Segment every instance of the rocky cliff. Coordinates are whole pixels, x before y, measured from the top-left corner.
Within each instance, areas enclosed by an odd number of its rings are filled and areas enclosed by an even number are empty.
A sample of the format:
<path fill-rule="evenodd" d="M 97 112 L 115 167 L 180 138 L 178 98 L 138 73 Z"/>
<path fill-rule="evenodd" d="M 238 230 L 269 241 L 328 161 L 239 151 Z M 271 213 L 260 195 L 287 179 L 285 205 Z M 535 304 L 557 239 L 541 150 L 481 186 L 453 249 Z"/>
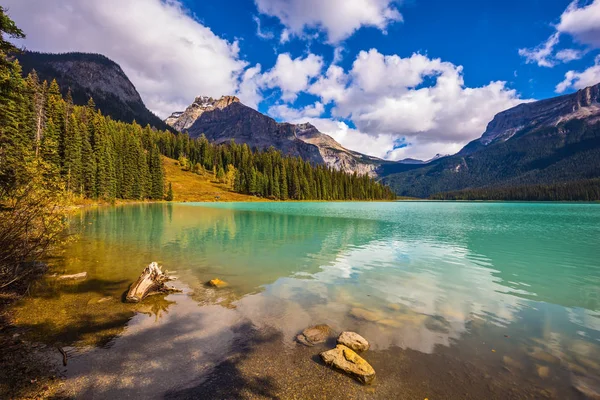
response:
<path fill-rule="evenodd" d="M 374 177 L 377 169 L 384 161 L 377 158 L 368 156 L 346 149 L 329 136 L 320 132 L 312 124 L 300 124 L 278 123 L 273 119 L 257 111 L 242 104 L 236 96 L 224 96 L 218 99 L 202 96 L 197 98 L 185 111 L 174 113 L 164 121 L 176 130 L 188 132 L 193 138 L 204 134 L 209 140 L 219 143 L 227 142 L 233 139 L 238 143 L 245 143 L 252 147 L 265 149 L 272 146 L 286 154 L 298 156 L 315 163 L 324 163 L 334 168 L 348 172 L 368 173 Z"/>
<path fill-rule="evenodd" d="M 520 105 L 497 114 L 480 138 L 471 142 L 455 155 L 442 158 L 415 168 L 392 171 L 384 180 L 400 195 L 427 197 L 435 193 L 467 189 L 509 187 L 532 185 L 548 185 L 596 178 L 600 177 L 600 83 L 572 94 Z"/>
<path fill-rule="evenodd" d="M 488 125 L 486 130 L 480 138 L 472 142 L 459 152 L 459 154 L 469 154 L 495 142 L 508 140 L 519 131 L 526 130 L 536 127 L 558 126 L 559 123 L 575 119 L 588 119 L 591 124 L 600 118 L 600 84 L 598 84 L 578 91 L 575 93 L 539 101 L 521 104 L 508 110 L 498 113 Z"/>
<path fill-rule="evenodd" d="M 131 122 L 135 120 L 142 125 L 149 124 L 158 129 L 170 129 L 163 121 L 147 109 L 135 87 L 125 74 L 119 65 L 106 57 L 98 54 L 78 53 L 53 54 L 30 52 L 25 52 L 17 55 L 25 76 L 35 69 L 40 79 L 49 81 L 56 79 L 64 96 L 70 89 L 75 105 L 85 105 L 92 96 L 97 108 L 114 119 L 126 122 Z"/>

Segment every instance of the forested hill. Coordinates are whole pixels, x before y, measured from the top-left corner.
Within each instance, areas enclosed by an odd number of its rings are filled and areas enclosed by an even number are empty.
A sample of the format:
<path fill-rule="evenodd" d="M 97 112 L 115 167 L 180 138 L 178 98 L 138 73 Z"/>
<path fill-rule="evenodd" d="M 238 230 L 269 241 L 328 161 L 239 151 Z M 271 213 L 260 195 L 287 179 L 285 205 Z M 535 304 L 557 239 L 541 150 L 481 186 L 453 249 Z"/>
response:
<path fill-rule="evenodd" d="M 202 137 L 194 139 L 185 134 L 160 131 L 134 123 L 119 122 L 103 115 L 91 98 L 86 106 L 76 106 L 70 97 L 63 98 L 57 81 L 41 82 L 34 71 L 22 80 L 19 64 L 11 63 L 8 72 L 7 90 L 0 92 L 0 99 L 4 112 L 0 121 L 0 168 L 1 196 L 6 196 L 21 183 L 26 184 L 31 168 L 40 169 L 40 174 L 63 188 L 66 192 L 94 199 L 164 199 L 169 186 L 160 155 L 178 159 L 183 168 L 201 173 L 206 170 L 213 171 L 218 180 L 229 183 L 230 187 L 237 192 L 275 199 L 309 200 L 314 199 L 339 200 L 360 200 L 393 199 L 395 196 L 390 189 L 365 176 L 340 172 L 322 165 L 314 165 L 299 158 L 284 156 L 274 149 L 252 152 L 248 145 L 231 143 L 217 145 Z"/>
<path fill-rule="evenodd" d="M 143 126 L 148 125 L 162 130 L 171 129 L 162 120 L 147 109 L 135 87 L 117 63 L 100 54 L 80 53 L 75 52 L 58 54 L 32 52 L 28 51 L 16 54 L 22 68 L 24 78 L 34 69 L 40 80 L 50 82 L 55 78 L 64 97 L 70 89 L 74 105 L 86 105 L 90 97 L 94 99 L 96 106 L 106 115 L 123 122 L 131 122 L 136 121 Z"/>

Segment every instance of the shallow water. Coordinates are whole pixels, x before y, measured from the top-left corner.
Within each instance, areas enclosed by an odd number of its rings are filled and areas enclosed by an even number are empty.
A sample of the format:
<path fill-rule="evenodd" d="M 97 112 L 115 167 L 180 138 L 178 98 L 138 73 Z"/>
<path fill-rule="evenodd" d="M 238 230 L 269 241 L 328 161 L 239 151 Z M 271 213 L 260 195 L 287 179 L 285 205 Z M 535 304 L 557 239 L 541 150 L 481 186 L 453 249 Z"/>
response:
<path fill-rule="evenodd" d="M 51 344 L 66 345 L 71 359 L 64 370 L 66 393 L 83 398 L 275 397 L 308 396 L 406 398 L 433 396 L 464 398 L 467 393 L 494 398 L 537 396 L 572 398 L 599 391 L 600 361 L 600 204 L 399 202 L 395 203 L 198 203 L 133 205 L 89 210 L 74 218 L 72 231 L 81 237 L 52 262 L 57 273 L 89 272 L 86 281 L 73 283 L 45 282 L 18 308 L 18 323 L 32 328 L 32 335 Z M 314 356 L 323 349 L 299 347 L 293 339 L 304 327 L 324 322 L 339 330 L 356 330 L 372 343 L 365 356 L 379 373 L 376 385 L 366 389 L 320 364 Z M 185 293 L 151 298 L 139 306 L 121 303 L 123 293 L 149 261 L 157 261 L 180 278 L 175 285 Z M 208 289 L 203 283 L 217 276 L 230 284 L 222 290 Z M 306 379 L 320 382 L 312 393 Z"/>

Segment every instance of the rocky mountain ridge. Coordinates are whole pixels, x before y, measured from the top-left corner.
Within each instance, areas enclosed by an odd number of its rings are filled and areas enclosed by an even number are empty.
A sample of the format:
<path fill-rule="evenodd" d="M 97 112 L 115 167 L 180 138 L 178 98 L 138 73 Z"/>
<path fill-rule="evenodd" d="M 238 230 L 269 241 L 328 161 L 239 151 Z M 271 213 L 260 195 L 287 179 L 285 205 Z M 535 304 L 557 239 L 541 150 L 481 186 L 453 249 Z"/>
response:
<path fill-rule="evenodd" d="M 399 195 L 427 197 L 435 193 L 480 188 L 516 187 L 530 185 L 544 185 L 600 178 L 600 83 L 571 94 L 519 105 L 496 115 L 480 138 L 471 142 L 455 155 L 437 159 L 425 165 L 401 169 L 394 167 L 384 179 Z"/>
<path fill-rule="evenodd" d="M 575 93 L 528 103 L 524 103 L 496 114 L 480 138 L 473 141 L 463 148 L 458 154 L 466 155 L 478 150 L 495 142 L 508 140 L 519 131 L 534 128 L 556 126 L 560 123 L 575 119 L 587 119 L 590 124 L 600 119 L 600 83 L 580 90 Z"/>
<path fill-rule="evenodd" d="M 242 104 L 236 96 L 223 96 L 218 99 L 200 95 L 185 111 L 174 113 L 164 121 L 172 127 L 180 131 L 189 133 L 193 137 L 198 137 L 203 133 L 209 140 L 219 143 L 227 142 L 233 139 L 239 143 L 246 143 L 250 146 L 264 149 L 272 146 L 286 154 L 298 156 L 315 163 L 325 164 L 342 171 L 376 176 L 376 170 L 386 161 L 346 149 L 331 137 L 318 131 L 316 127 L 308 123 L 300 124 L 280 123 L 269 117 L 253 109 Z"/>

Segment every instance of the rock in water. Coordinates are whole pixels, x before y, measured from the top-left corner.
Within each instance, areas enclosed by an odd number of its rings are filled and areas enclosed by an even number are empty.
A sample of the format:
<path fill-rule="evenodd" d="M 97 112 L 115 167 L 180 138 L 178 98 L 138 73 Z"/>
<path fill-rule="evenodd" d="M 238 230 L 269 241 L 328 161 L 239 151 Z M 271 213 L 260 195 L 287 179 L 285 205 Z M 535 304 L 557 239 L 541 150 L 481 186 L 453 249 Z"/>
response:
<path fill-rule="evenodd" d="M 360 382 L 367 385 L 372 383 L 375 377 L 375 372 L 371 365 L 351 349 L 339 343 L 334 349 L 320 353 L 320 355 L 323 361 L 327 364 L 335 368 L 348 374 Z"/>
<path fill-rule="evenodd" d="M 207 282 L 207 285 L 212 287 L 221 288 L 229 285 L 228 284 L 228 283 L 218 278 L 216 278 Z"/>
<path fill-rule="evenodd" d="M 337 341 L 338 344 L 341 344 L 355 351 L 361 352 L 369 349 L 369 345 L 368 341 L 357 333 L 353 332 L 346 331 L 341 333 L 338 338 Z"/>
<path fill-rule="evenodd" d="M 301 343 L 307 346 L 312 346 L 316 344 L 324 342 L 331 336 L 332 330 L 328 325 L 323 324 L 319 324 L 305 329 L 302 333 L 297 336 L 297 340 Z"/>

